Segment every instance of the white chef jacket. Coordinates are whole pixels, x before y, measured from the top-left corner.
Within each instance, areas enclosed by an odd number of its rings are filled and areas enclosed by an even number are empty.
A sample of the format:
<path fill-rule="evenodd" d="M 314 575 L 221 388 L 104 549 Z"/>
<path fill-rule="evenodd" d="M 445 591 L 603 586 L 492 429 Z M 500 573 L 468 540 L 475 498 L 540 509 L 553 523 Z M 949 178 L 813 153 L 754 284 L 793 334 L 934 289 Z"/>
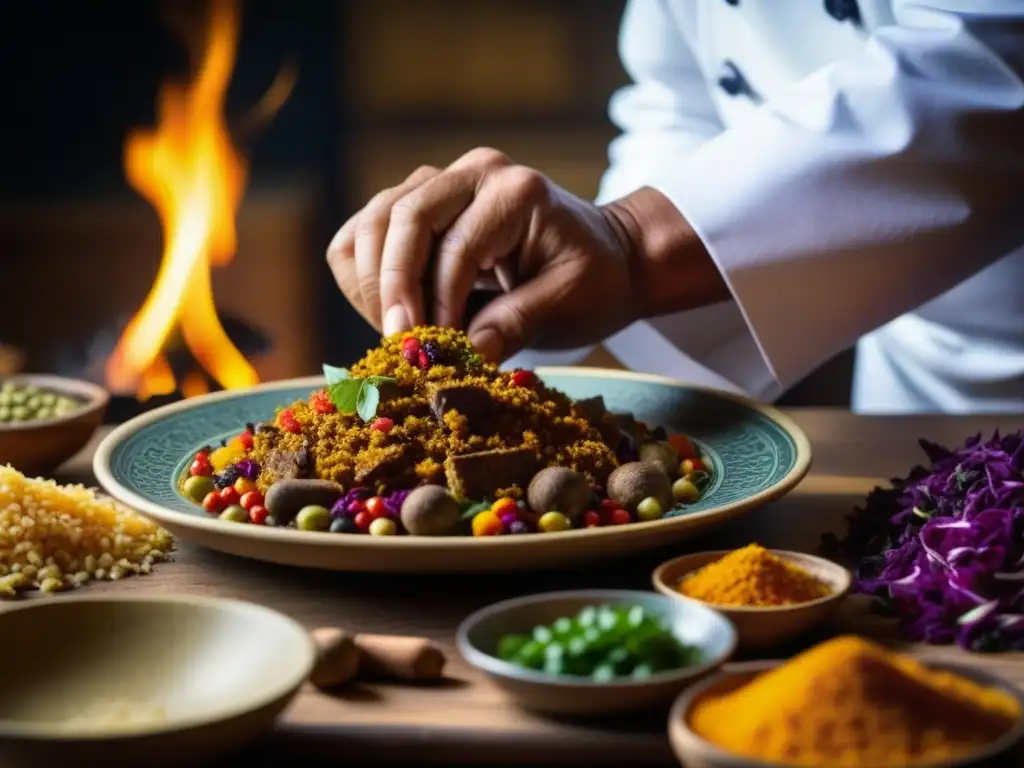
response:
<path fill-rule="evenodd" d="M 628 367 L 773 399 L 828 359 L 857 342 L 853 405 L 860 412 L 1024 411 L 1024 0 L 629 0 L 622 25 L 619 50 L 633 83 L 614 95 L 609 112 L 623 132 L 613 143 L 598 202 L 613 200 L 645 185 L 659 190 L 675 204 L 702 239 L 733 293 L 731 302 L 636 323 L 604 342 L 609 351 Z M 564 364 L 582 360 L 590 349 L 556 353 L 528 351 L 510 361 L 511 365 Z"/>

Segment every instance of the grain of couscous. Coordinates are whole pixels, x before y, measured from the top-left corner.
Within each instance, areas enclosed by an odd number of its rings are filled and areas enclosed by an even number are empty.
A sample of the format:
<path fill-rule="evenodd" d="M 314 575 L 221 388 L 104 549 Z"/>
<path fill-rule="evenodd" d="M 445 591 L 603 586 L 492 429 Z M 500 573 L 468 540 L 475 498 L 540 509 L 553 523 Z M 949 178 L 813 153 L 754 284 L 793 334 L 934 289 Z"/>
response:
<path fill-rule="evenodd" d="M 168 532 L 113 500 L 97 496 L 95 492 L 81 485 L 62 486 L 51 480 L 28 478 L 9 466 L 0 466 L 0 597 L 12 597 L 25 590 L 36 589 L 47 592 L 79 587 L 92 580 L 116 580 L 131 574 L 150 572 L 154 563 L 167 559 L 174 540 Z"/>
<path fill-rule="evenodd" d="M 695 503 L 711 477 L 700 452 L 686 436 L 649 428 L 629 415 L 609 413 L 601 396 L 575 402 L 526 370 L 505 371 L 479 358 L 462 331 L 425 326 L 386 338 L 348 370 L 324 366 L 328 386 L 280 409 L 266 424 L 248 425 L 237 437 L 198 451 L 181 483 L 182 494 L 226 521 L 345 533 L 436 535 L 489 535 L 556 531 L 656 520 L 680 505 Z"/>

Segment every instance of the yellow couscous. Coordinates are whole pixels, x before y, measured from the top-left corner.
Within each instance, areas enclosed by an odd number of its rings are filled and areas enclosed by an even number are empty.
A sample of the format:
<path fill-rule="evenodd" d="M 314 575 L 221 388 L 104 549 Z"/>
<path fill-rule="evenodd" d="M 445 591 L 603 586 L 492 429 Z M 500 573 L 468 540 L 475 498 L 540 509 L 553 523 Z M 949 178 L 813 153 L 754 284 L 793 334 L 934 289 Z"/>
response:
<path fill-rule="evenodd" d="M 653 520 L 670 513 L 676 503 L 694 503 L 710 476 L 691 440 L 647 427 L 629 415 L 609 413 L 601 396 L 575 402 L 528 370 L 504 370 L 479 358 L 464 333 L 452 329 L 424 326 L 388 337 L 347 370 L 325 365 L 326 387 L 281 408 L 265 424 L 247 424 L 242 434 L 197 452 L 180 487 L 184 495 L 225 521 L 347 533 L 440 535 L 548 532 Z"/>
<path fill-rule="evenodd" d="M 0 466 L 0 596 L 11 597 L 23 590 L 38 588 L 46 593 L 81 586 L 92 580 L 116 580 L 130 574 L 149 573 L 154 563 L 166 559 L 174 544 L 169 533 L 131 510 L 80 485 L 62 486 L 51 480 L 28 478 L 9 466 Z"/>

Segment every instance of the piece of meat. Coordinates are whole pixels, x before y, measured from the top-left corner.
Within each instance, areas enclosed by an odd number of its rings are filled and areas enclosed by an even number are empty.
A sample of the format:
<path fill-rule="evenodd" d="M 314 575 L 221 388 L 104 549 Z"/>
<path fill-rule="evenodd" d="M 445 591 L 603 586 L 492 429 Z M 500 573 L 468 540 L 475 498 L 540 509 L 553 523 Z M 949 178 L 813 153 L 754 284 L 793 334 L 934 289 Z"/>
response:
<path fill-rule="evenodd" d="M 372 487 L 385 482 L 390 486 L 400 483 L 403 479 L 412 469 L 412 463 L 407 460 L 408 444 L 396 444 L 364 452 L 357 458 L 354 470 L 354 480 L 357 485 Z"/>
<path fill-rule="evenodd" d="M 270 475 L 272 483 L 282 480 L 304 478 L 309 477 L 312 466 L 311 456 L 307 446 L 303 446 L 296 450 L 274 449 L 267 453 L 262 464 L 263 470 Z"/>
<path fill-rule="evenodd" d="M 432 390 L 430 400 L 431 411 L 438 422 L 443 423 L 443 417 L 449 410 L 455 410 L 466 418 L 470 433 L 478 435 L 486 435 L 492 432 L 499 406 L 485 388 L 473 385 L 449 386 L 440 385 Z"/>
<path fill-rule="evenodd" d="M 541 466 L 536 451 L 531 448 L 505 448 L 449 457 L 445 463 L 446 475 L 450 491 L 458 498 L 477 500 L 493 498 L 495 491 L 516 486 L 525 489 Z"/>

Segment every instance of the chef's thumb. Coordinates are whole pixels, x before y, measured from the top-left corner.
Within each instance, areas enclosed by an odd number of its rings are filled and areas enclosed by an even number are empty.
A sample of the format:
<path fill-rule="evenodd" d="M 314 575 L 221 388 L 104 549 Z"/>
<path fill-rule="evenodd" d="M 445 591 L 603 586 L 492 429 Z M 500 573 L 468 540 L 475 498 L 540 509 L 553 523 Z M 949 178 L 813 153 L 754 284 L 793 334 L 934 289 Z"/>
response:
<path fill-rule="evenodd" d="M 557 306 L 558 299 L 565 296 L 564 286 L 554 285 L 555 281 L 542 276 L 526 282 L 507 293 L 500 294 L 482 308 L 470 323 L 468 330 L 469 340 L 480 355 L 491 362 L 500 363 L 527 347 L 545 326 L 548 319 L 554 315 L 564 315 Z"/>

